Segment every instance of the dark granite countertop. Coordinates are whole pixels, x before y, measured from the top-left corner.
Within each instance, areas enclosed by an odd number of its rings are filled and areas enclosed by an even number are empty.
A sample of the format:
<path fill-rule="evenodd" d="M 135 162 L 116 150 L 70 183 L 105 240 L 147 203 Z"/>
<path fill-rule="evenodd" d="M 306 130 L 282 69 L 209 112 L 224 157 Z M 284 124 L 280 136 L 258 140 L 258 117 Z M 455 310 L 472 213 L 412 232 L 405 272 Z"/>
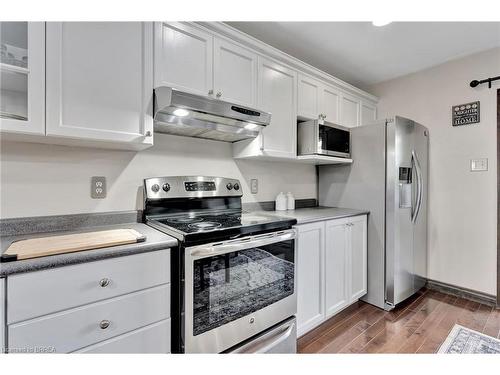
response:
<path fill-rule="evenodd" d="M 23 234 L 2 236 L 0 239 L 0 254 L 3 254 L 12 242 L 24 239 L 65 234 L 97 231 L 113 229 L 126 228 L 134 229 L 146 236 L 146 241 L 134 244 L 116 246 L 98 249 L 30 259 L 10 262 L 0 263 L 0 277 L 5 277 L 9 275 L 26 272 L 35 271 L 57 267 L 123 256 L 165 249 L 177 246 L 178 243 L 176 239 L 141 223 L 133 222 L 109 225 L 89 226 L 78 229 L 61 232 L 54 231 L 38 233 L 29 233 Z"/>
<path fill-rule="evenodd" d="M 361 215 L 370 213 L 368 212 L 370 211 L 345 208 L 332 207 L 316 206 L 318 207 L 304 208 L 299 208 L 294 210 L 280 211 L 261 211 L 278 216 L 295 218 L 297 221 L 297 225 L 320 221 Z"/>

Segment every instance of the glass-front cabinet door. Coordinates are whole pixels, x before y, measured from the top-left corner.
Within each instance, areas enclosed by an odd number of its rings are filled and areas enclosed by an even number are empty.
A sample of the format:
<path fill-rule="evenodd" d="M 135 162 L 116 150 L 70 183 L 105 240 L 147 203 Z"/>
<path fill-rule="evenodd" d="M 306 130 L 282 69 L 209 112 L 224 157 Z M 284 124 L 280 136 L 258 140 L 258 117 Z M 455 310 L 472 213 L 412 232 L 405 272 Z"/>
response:
<path fill-rule="evenodd" d="M 9 133 L 34 134 L 45 134 L 44 110 L 45 106 L 45 24 L 41 22 L 0 22 L 0 131 Z"/>

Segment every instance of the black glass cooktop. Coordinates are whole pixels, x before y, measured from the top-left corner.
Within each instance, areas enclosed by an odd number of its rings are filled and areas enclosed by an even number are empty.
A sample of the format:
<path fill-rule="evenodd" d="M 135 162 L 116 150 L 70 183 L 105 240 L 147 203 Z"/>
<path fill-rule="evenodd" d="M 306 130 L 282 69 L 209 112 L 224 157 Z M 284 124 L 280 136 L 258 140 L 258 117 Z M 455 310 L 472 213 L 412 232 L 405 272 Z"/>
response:
<path fill-rule="evenodd" d="M 296 223 L 296 219 L 275 216 L 266 214 L 240 211 L 224 212 L 196 213 L 187 213 L 151 218 L 150 220 L 160 225 L 161 229 L 170 234 L 182 240 L 189 239 L 207 239 L 238 234 L 246 234 L 273 229 L 275 230 L 288 228 Z"/>

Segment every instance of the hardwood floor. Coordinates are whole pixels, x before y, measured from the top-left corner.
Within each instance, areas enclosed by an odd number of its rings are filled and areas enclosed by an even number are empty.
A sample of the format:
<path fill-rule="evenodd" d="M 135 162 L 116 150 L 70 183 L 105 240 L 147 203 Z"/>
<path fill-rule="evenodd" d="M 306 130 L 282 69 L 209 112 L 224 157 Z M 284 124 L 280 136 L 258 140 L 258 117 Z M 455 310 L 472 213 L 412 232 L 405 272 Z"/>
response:
<path fill-rule="evenodd" d="M 435 353 L 446 338 L 449 332 L 455 323 L 486 334 L 491 336 L 500 338 L 500 310 L 476 302 L 430 290 L 423 290 L 393 311 L 387 312 L 365 303 L 360 302 L 342 312 L 319 327 L 303 336 L 298 341 L 298 353 Z"/>

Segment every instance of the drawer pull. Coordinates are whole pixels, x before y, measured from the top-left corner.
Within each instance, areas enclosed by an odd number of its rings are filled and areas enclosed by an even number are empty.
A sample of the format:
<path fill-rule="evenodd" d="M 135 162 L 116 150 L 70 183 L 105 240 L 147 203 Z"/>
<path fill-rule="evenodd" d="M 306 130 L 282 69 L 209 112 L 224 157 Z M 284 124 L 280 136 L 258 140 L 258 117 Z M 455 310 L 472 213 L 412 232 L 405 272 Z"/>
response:
<path fill-rule="evenodd" d="M 103 329 L 107 329 L 109 327 L 110 323 L 110 321 L 108 320 L 102 320 L 100 323 L 100 328 Z"/>
<path fill-rule="evenodd" d="M 104 278 L 99 281 L 99 285 L 104 288 L 105 287 L 107 287 L 110 283 L 111 280 L 107 278 Z"/>

